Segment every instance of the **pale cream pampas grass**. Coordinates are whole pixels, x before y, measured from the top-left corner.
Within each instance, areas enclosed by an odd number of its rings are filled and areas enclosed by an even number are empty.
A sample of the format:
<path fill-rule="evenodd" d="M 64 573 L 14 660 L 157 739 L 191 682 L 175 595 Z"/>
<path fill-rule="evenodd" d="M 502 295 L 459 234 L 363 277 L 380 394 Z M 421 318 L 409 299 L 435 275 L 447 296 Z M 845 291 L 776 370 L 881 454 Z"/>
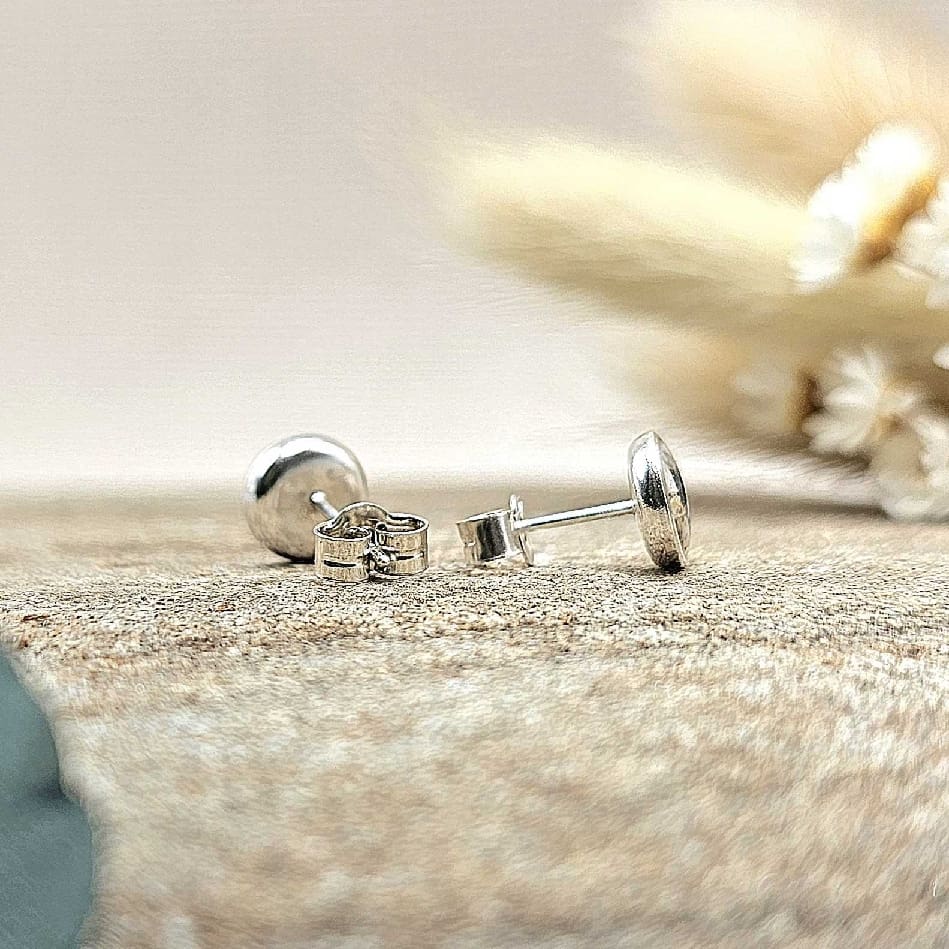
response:
<path fill-rule="evenodd" d="M 949 315 L 932 307 L 949 277 L 949 214 L 940 180 L 949 124 L 949 98 L 930 98 L 943 80 L 941 64 L 908 40 L 873 43 L 874 29 L 841 28 L 828 19 L 762 4 L 670 1 L 660 7 L 647 38 L 636 42 L 638 67 L 672 121 L 703 132 L 710 154 L 724 155 L 730 172 L 635 152 L 543 138 L 515 146 L 482 145 L 464 150 L 453 163 L 453 226 L 472 249 L 546 282 L 591 295 L 619 311 L 670 321 L 693 332 L 697 348 L 718 347 L 718 371 L 691 372 L 689 352 L 670 353 L 671 371 L 652 378 L 701 425 L 862 461 L 877 481 L 884 509 L 900 517 L 949 517 L 949 453 L 944 448 L 949 402 L 949 372 L 937 367 L 949 339 Z"/>

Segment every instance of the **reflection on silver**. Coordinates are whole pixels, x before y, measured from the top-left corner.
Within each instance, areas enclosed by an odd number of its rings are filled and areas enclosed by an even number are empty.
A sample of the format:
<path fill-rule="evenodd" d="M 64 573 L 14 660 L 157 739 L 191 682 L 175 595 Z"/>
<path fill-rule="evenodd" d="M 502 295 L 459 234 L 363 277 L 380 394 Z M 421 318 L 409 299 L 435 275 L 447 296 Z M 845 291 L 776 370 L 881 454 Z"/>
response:
<path fill-rule="evenodd" d="M 627 465 L 631 498 L 576 510 L 524 518 L 522 500 L 513 494 L 508 508 L 471 516 L 457 523 L 467 562 L 476 565 L 522 556 L 529 565 L 534 561 L 528 535 L 531 531 L 628 514 L 635 515 L 648 553 L 656 565 L 665 570 L 674 571 L 684 567 L 691 534 L 689 501 L 680 470 L 670 451 L 658 434 L 650 431 L 639 436 L 630 444 Z"/>
<path fill-rule="evenodd" d="M 255 537 L 271 550 L 291 560 L 313 562 L 320 577 L 353 584 L 373 577 L 386 578 L 410 576 L 423 572 L 428 566 L 428 521 L 413 515 L 391 513 L 365 499 L 367 488 L 365 473 L 355 456 L 341 443 L 321 435 L 297 435 L 269 446 L 254 459 L 246 476 L 243 501 L 248 524 Z"/>
<path fill-rule="evenodd" d="M 348 505 L 367 498 L 366 476 L 356 457 L 342 444 L 323 435 L 304 434 L 284 439 L 264 449 L 253 460 L 246 475 L 243 499 L 244 512 L 251 531 L 262 544 L 279 555 L 295 561 L 312 561 L 314 554 L 313 528 Z"/>

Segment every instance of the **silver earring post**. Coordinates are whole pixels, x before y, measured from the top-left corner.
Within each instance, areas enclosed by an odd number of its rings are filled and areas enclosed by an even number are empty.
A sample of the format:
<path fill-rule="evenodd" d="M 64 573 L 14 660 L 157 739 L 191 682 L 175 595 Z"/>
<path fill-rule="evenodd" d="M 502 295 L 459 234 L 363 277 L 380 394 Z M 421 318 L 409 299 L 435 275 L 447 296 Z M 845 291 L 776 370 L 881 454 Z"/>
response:
<path fill-rule="evenodd" d="M 333 519 L 339 514 L 339 510 L 330 502 L 324 491 L 316 491 L 311 494 L 310 499 L 311 503 L 324 515 L 326 519 Z"/>
<path fill-rule="evenodd" d="M 428 521 L 414 515 L 392 513 L 365 499 L 368 492 L 365 474 L 357 458 L 341 443 L 321 435 L 298 435 L 280 441 L 260 452 L 251 463 L 245 481 L 243 504 L 248 524 L 255 537 L 270 550 L 292 561 L 314 563 L 319 577 L 347 583 L 361 582 L 372 577 L 385 578 L 412 576 L 423 572 L 428 566 Z"/>
<path fill-rule="evenodd" d="M 579 509 L 529 517 L 524 516 L 523 501 L 512 494 L 508 508 L 474 515 L 457 523 L 468 564 L 481 565 L 500 560 L 521 557 L 531 566 L 535 561 L 529 534 L 534 531 L 631 514 L 637 520 L 645 547 L 654 563 L 664 570 L 675 571 L 684 567 L 691 534 L 691 519 L 688 497 L 679 468 L 669 449 L 656 433 L 650 431 L 639 436 L 629 447 L 627 468 L 630 490 L 630 498 Z"/>

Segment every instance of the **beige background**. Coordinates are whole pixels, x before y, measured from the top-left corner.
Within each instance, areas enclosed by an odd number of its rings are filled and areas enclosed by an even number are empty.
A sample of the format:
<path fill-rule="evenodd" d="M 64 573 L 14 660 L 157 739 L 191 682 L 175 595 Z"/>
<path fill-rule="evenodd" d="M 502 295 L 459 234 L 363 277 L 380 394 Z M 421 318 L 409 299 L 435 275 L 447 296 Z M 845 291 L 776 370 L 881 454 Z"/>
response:
<path fill-rule="evenodd" d="M 101 2 L 86 5 L 22 0 L 0 8 L 0 105 L 8 127 L 0 157 L 3 209 L 0 225 L 0 361 L 5 405 L 0 417 L 0 476 L 5 487 L 110 482 L 233 482 L 258 446 L 297 430 L 320 430 L 346 439 L 377 478 L 418 472 L 474 480 L 506 473 L 617 482 L 625 443 L 634 432 L 665 417 L 626 388 L 599 311 L 549 294 L 451 252 L 432 215 L 426 163 L 437 131 L 446 128 L 571 130 L 592 138 L 657 142 L 665 134 L 638 101 L 621 31 L 642 12 L 622 2 L 363 3 L 359 2 Z M 716 484 L 725 454 L 682 440 L 683 419 L 665 425 L 694 479 Z"/>

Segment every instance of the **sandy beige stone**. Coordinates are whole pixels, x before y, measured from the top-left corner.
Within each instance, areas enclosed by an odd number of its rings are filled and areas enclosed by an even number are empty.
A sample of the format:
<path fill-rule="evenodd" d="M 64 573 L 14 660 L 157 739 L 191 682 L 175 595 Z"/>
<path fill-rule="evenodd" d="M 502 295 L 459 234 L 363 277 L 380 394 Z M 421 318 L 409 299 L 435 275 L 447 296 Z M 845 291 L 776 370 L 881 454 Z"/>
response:
<path fill-rule="evenodd" d="M 424 580 L 346 588 L 318 583 L 304 567 L 279 564 L 247 536 L 235 505 L 216 496 L 0 501 L 0 627 L 20 670 L 53 715 L 69 781 L 98 823 L 101 858 L 99 894 L 89 944 L 105 947 L 538 946 L 944 946 L 949 935 L 949 528 L 896 525 L 864 511 L 697 499 L 694 564 L 686 573 L 666 578 L 649 569 L 634 533 L 616 520 L 537 537 L 554 557 L 549 567 L 468 572 L 459 561 L 451 520 L 503 500 L 494 495 L 398 497 L 400 506 L 433 514 L 434 566 Z"/>

